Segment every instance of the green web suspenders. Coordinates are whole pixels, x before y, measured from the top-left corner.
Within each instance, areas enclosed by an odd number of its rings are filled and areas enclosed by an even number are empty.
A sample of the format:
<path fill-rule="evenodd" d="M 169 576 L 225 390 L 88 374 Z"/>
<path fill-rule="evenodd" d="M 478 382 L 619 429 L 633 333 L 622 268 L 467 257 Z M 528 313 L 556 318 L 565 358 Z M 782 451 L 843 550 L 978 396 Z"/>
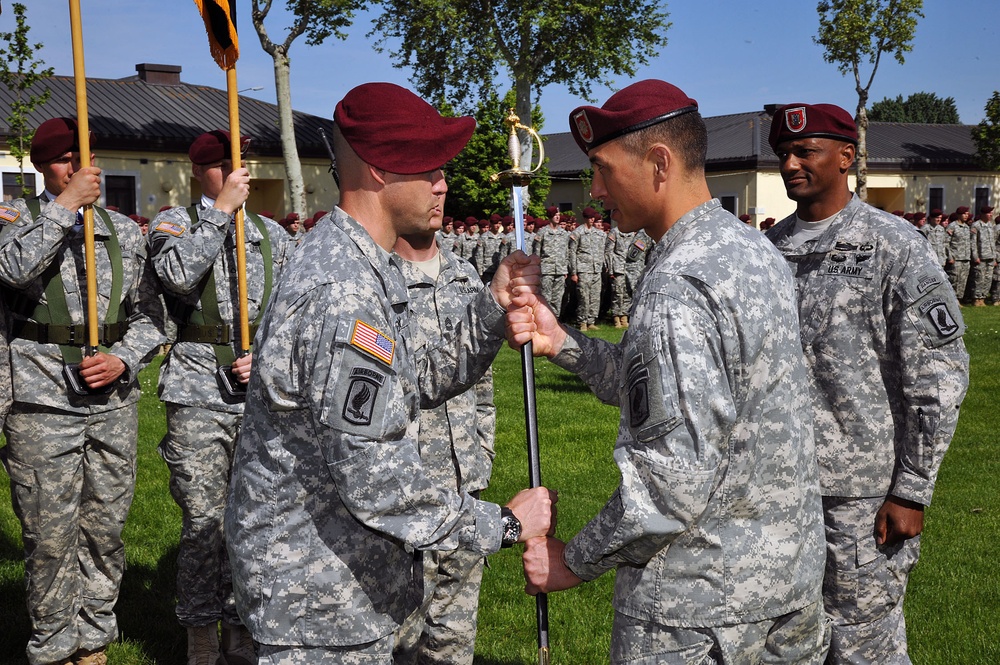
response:
<path fill-rule="evenodd" d="M 65 365 L 78 364 L 82 359 L 82 346 L 86 344 L 87 327 L 82 324 L 73 325 L 68 309 L 59 261 L 54 259 L 42 274 L 41 279 L 44 284 L 45 304 L 27 298 L 23 292 L 15 292 L 9 305 L 14 316 L 12 336 L 30 339 L 40 343 L 53 343 L 58 345 Z M 116 230 L 106 210 L 95 207 L 94 211 L 102 217 L 110 234 L 103 243 L 108 254 L 112 270 L 111 290 L 108 309 L 99 335 L 100 351 L 107 352 L 110 345 L 121 340 L 127 330 L 127 310 L 122 300 L 123 284 L 123 265 L 121 249 Z M 26 206 L 36 221 L 41 214 L 41 201 L 37 198 L 26 200 Z"/>
<path fill-rule="evenodd" d="M 181 323 L 178 332 L 178 341 L 192 341 L 212 344 L 215 353 L 218 366 L 225 367 L 232 365 L 236 358 L 232 345 L 237 340 L 239 333 L 232 324 L 223 322 L 218 301 L 213 266 L 202 279 L 200 283 L 200 294 L 201 310 L 197 310 L 194 306 L 185 304 L 176 298 L 168 298 L 171 314 Z M 269 236 L 266 226 L 260 217 L 252 213 L 245 213 L 246 217 L 253 223 L 262 236 L 261 251 L 264 270 L 264 288 L 260 310 L 251 325 L 251 337 L 262 319 L 266 305 L 270 297 L 273 284 L 273 262 Z M 192 225 L 198 222 L 198 213 L 196 205 L 186 209 Z"/>

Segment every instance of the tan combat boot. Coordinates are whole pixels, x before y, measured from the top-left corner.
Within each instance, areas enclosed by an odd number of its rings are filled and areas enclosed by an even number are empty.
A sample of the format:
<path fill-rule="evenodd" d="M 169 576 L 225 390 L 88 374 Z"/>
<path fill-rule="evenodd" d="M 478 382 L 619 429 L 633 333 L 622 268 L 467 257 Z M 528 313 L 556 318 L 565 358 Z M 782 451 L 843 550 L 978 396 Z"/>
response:
<path fill-rule="evenodd" d="M 629 317 L 626 315 L 622 317 L 623 328 L 628 328 L 629 326 Z"/>
<path fill-rule="evenodd" d="M 979 307 L 985 306 L 985 300 L 983 299 L 976 299 L 974 303 L 974 306 Z"/>
<path fill-rule="evenodd" d="M 218 665 L 220 658 L 218 631 L 217 624 L 213 623 L 205 626 L 187 627 L 188 646 L 187 657 L 187 665 Z"/>
<path fill-rule="evenodd" d="M 78 655 L 75 661 L 76 665 L 106 665 L 107 661 L 107 656 L 103 649 L 87 653 L 84 651 L 84 655 Z"/>
<path fill-rule="evenodd" d="M 579 325 L 579 330 L 582 331 L 587 331 L 589 328 L 588 324 L 584 322 Z"/>
<path fill-rule="evenodd" d="M 617 330 L 618 329 L 623 327 L 622 321 L 622 317 L 620 316 L 614 316 L 614 326 Z"/>
<path fill-rule="evenodd" d="M 255 665 L 257 661 L 255 646 L 250 632 L 243 626 L 229 624 L 223 621 L 221 645 L 223 659 L 226 665 Z"/>

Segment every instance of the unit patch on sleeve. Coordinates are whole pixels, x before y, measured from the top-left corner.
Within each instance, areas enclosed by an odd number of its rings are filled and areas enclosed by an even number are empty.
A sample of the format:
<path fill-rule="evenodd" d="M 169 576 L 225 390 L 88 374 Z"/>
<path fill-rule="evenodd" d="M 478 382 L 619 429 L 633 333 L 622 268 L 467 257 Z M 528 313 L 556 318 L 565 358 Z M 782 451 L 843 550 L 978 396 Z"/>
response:
<path fill-rule="evenodd" d="M 154 230 L 166 233 L 178 237 L 184 233 L 184 228 L 181 226 L 165 220 L 157 224 Z"/>
<path fill-rule="evenodd" d="M 934 328 L 941 337 L 948 337 L 958 331 L 959 326 L 950 313 L 945 303 L 940 300 L 935 300 L 924 304 L 920 307 L 921 313 L 926 316 Z"/>
<path fill-rule="evenodd" d="M 0 221 L 11 224 L 16 222 L 20 215 L 19 211 L 13 208 L 5 206 L 0 206 Z"/>
<path fill-rule="evenodd" d="M 384 383 L 386 376 L 378 371 L 363 367 L 354 367 L 349 374 L 351 381 L 343 407 L 342 416 L 344 420 L 354 425 L 367 426 L 371 424 L 373 412 L 379 390 Z"/>
<path fill-rule="evenodd" d="M 356 320 L 351 336 L 350 344 L 368 353 L 391 366 L 394 354 L 394 341 L 373 327 L 360 320 Z"/>

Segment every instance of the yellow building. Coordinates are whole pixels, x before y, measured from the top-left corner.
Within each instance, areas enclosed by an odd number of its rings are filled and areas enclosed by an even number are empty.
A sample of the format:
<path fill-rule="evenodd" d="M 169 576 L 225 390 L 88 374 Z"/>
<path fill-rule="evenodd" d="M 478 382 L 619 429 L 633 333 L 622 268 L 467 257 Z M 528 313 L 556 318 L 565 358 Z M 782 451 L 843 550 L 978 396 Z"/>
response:
<path fill-rule="evenodd" d="M 136 75 L 120 79 L 87 79 L 87 97 L 95 165 L 102 168 L 104 196 L 99 204 L 115 206 L 124 214 L 137 214 L 151 218 L 164 206 L 190 205 L 202 196 L 198 184 L 192 177 L 187 151 L 193 139 L 206 130 L 228 129 L 229 121 L 226 90 L 182 83 L 178 65 L 136 64 Z M 278 111 L 276 105 L 240 97 L 240 133 L 253 139 L 243 161 L 253 177 L 247 208 L 281 217 L 291 211 L 278 127 Z M 331 134 L 332 120 L 295 112 L 296 140 L 303 172 L 308 210 L 295 212 L 308 216 L 319 210 L 329 210 L 339 201 L 339 192 L 328 170 L 330 162 L 318 130 Z M 51 89 L 51 99 L 30 116 L 34 127 L 51 117 L 76 117 L 73 77 L 55 76 L 37 85 Z M 5 124 L 0 125 L 0 167 L 4 201 L 21 195 L 15 181 L 20 168 L 8 149 L 9 130 Z M 41 177 L 25 159 L 25 182 L 38 192 L 42 186 Z M 13 93 L 0 87 L 0 118 L 8 116 Z"/>
<path fill-rule="evenodd" d="M 971 137 L 972 126 L 890 123 L 872 123 L 868 130 L 868 203 L 886 211 L 925 212 L 938 208 L 948 213 L 963 205 L 976 210 L 985 205 L 997 205 L 1000 191 L 1000 173 L 980 169 L 974 162 L 975 147 Z M 757 226 L 769 216 L 779 220 L 794 212 L 795 204 L 787 198 L 778 169 L 778 161 L 767 142 L 773 106 L 758 112 L 705 118 L 709 139 L 706 175 L 712 194 L 721 200 L 724 207 L 737 215 L 748 214 Z M 589 202 L 588 160 L 568 132 L 546 135 L 545 148 L 553 184 L 546 205 L 555 205 L 564 210 L 579 210 Z M 856 186 L 853 175 L 849 185 Z"/>

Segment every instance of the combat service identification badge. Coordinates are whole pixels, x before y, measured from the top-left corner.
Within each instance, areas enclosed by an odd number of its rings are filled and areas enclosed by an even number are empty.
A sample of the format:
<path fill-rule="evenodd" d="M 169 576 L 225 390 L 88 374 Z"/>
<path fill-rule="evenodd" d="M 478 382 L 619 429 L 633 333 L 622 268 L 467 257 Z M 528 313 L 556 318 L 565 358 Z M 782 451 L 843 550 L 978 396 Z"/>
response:
<path fill-rule="evenodd" d="M 586 143 L 591 143 L 594 139 L 594 132 L 584 109 L 582 109 L 573 114 L 572 119 L 582 140 Z"/>
<path fill-rule="evenodd" d="M 789 131 L 796 133 L 801 132 L 806 126 L 806 109 L 803 107 L 795 107 L 784 110 L 785 124 Z"/>
<path fill-rule="evenodd" d="M 650 414 L 648 387 L 650 374 L 640 353 L 630 363 L 627 374 L 628 398 L 630 425 L 634 427 L 639 427 L 647 420 Z"/>
<path fill-rule="evenodd" d="M 345 421 L 354 425 L 367 426 L 371 424 L 373 411 L 378 393 L 385 380 L 385 375 L 369 368 L 361 367 L 354 367 L 350 374 L 351 381 L 343 407 L 342 416 Z"/>
<path fill-rule="evenodd" d="M 959 327 L 943 301 L 937 301 L 927 304 L 921 307 L 921 311 L 926 315 L 935 329 L 941 337 L 947 337 L 958 331 Z"/>

